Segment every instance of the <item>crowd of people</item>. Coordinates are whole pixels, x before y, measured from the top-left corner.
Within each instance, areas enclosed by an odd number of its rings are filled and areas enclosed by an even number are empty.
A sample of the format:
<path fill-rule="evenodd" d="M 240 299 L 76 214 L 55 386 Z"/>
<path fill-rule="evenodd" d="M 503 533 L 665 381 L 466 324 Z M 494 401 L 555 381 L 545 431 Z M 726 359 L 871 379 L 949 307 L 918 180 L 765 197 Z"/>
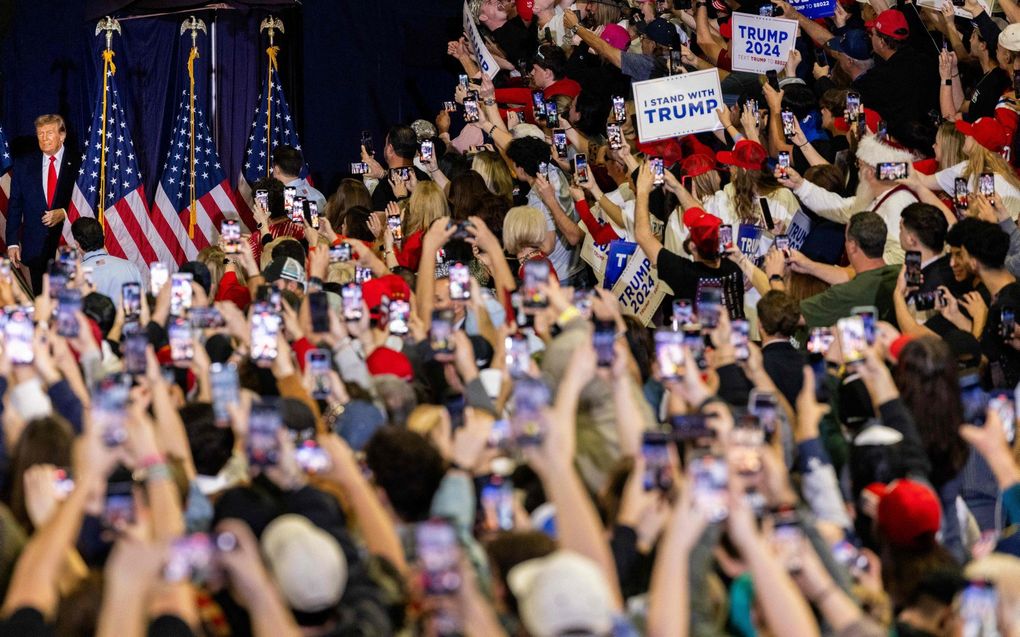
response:
<path fill-rule="evenodd" d="M 1016 0 L 922 3 L 839 0 L 829 18 L 809 19 L 784 0 L 639 1 L 471 0 L 466 3 L 499 70 L 483 75 L 467 37 L 447 44 L 461 76 L 435 120 L 393 125 L 380 145 L 366 133 L 350 177 L 328 198 L 302 179 L 302 154 L 286 145 L 273 149 L 272 176 L 253 184 L 254 228 L 226 219 L 218 242 L 178 269 L 157 263 L 147 273 L 107 253 L 100 222 L 84 217 L 71 224 L 72 245 L 55 245 L 62 212 L 45 211 L 35 237 L 8 227 L 9 260 L 0 265 L 0 424 L 0 634 L 73 636 L 512 635 L 521 637 L 718 635 L 995 637 L 1020 635 L 1020 446 L 1015 436 L 1020 375 L 1020 181 L 1015 170 L 1020 13 Z M 723 93 L 718 130 L 641 144 L 631 82 L 717 68 Z M 737 11 L 797 20 L 800 31 L 784 71 L 766 76 L 731 70 L 731 20 Z M 63 120 L 48 115 L 37 122 L 43 166 L 39 204 L 55 208 Z M 606 255 L 644 263 L 656 293 L 621 294 Z M 34 286 L 19 285 L 23 253 Z"/>

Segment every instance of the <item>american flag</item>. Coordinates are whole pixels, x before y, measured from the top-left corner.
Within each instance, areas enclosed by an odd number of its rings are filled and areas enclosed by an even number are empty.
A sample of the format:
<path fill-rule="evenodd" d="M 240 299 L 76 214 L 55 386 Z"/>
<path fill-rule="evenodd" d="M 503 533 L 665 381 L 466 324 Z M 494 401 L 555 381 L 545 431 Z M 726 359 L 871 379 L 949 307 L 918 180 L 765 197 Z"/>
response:
<path fill-rule="evenodd" d="M 290 145 L 301 151 L 300 143 L 275 65 L 273 62 L 269 78 L 265 80 L 256 106 L 256 110 L 248 140 L 245 158 L 238 184 L 238 191 L 249 208 L 253 205 L 251 184 L 260 179 L 270 175 L 270 160 L 273 148 L 280 144 Z M 250 210 L 241 210 L 241 219 L 249 229 L 253 227 L 253 221 Z M 300 177 L 308 180 L 308 166 L 303 164 Z M 272 98 L 268 97 L 270 85 Z"/>
<path fill-rule="evenodd" d="M 196 225 L 193 239 L 189 237 L 191 185 L 189 176 L 190 168 L 190 116 L 191 108 L 188 94 L 185 90 L 179 109 L 169 150 L 153 205 L 153 223 L 178 265 L 195 258 L 200 250 L 217 241 L 219 226 L 226 213 L 236 213 L 231 190 L 223 170 L 202 110 L 195 106 L 195 173 Z"/>
<path fill-rule="evenodd" d="M 6 251 L 5 237 L 6 235 L 6 224 L 11 183 L 11 170 L 13 163 L 9 150 L 6 136 L 2 127 L 0 127 L 0 250 Z"/>
<path fill-rule="evenodd" d="M 82 159 L 82 166 L 72 194 L 70 209 L 63 230 L 65 240 L 73 245 L 69 226 L 80 217 L 96 217 L 96 210 L 102 203 L 106 248 L 111 255 L 132 260 L 145 272 L 149 264 L 158 261 L 169 264 L 174 261 L 174 256 L 160 239 L 151 221 L 139 170 L 127 124 L 126 113 L 120 103 L 114 73 L 105 70 L 107 111 L 105 115 L 106 156 L 105 161 L 105 202 L 99 202 L 103 178 L 101 149 L 104 125 L 102 76 L 100 76 L 100 89 L 89 132 L 87 150 Z"/>

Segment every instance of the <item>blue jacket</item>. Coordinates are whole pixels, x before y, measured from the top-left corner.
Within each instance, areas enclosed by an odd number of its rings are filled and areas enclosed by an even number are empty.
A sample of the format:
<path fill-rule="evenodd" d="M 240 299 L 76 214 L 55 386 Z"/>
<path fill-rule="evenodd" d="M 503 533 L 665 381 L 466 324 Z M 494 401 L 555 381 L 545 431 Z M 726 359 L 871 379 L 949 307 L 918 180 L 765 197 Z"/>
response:
<path fill-rule="evenodd" d="M 15 161 L 11 181 L 11 192 L 5 239 L 8 246 L 21 245 L 22 260 L 28 262 L 44 256 L 44 260 L 52 257 L 59 241 L 61 226 L 49 228 L 42 224 L 42 213 L 48 210 L 62 208 L 69 210 L 73 188 L 79 172 L 80 156 L 65 145 L 62 161 L 52 205 L 47 205 L 42 179 L 42 152 L 37 151 Z"/>

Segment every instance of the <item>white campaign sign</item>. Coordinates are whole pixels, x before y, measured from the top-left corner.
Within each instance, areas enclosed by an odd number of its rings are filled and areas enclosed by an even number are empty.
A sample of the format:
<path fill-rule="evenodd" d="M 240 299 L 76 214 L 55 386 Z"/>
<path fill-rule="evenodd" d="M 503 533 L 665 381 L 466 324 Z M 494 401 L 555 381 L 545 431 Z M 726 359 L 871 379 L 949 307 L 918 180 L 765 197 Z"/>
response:
<path fill-rule="evenodd" d="M 756 73 L 764 73 L 770 70 L 779 70 L 785 66 L 796 41 L 798 25 L 797 21 L 793 20 L 742 13 L 734 13 L 732 17 L 732 44 L 731 49 L 732 67 L 733 71 L 746 71 Z"/>
<path fill-rule="evenodd" d="M 718 69 L 693 72 L 632 83 L 638 120 L 638 136 L 642 143 L 720 129 L 722 125 L 714 111 L 723 104 Z"/>
<path fill-rule="evenodd" d="M 467 0 L 465 0 L 463 11 L 463 24 L 464 32 L 471 46 L 475 53 L 476 60 L 483 73 L 491 79 L 500 71 L 499 67 L 493 56 L 488 50 L 479 32 L 472 15 Z"/>

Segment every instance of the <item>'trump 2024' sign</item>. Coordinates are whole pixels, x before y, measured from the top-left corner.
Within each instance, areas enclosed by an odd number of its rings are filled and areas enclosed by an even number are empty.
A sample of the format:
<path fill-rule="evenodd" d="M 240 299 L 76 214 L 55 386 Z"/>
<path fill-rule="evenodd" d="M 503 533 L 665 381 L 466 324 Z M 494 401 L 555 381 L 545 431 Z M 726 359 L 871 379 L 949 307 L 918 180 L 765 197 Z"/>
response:
<path fill-rule="evenodd" d="M 764 73 L 770 70 L 778 70 L 784 67 L 795 44 L 798 25 L 796 21 L 792 20 L 741 13 L 734 13 L 732 19 L 732 31 L 733 35 L 731 47 L 732 67 L 733 71 L 746 71 L 756 73 Z"/>
<path fill-rule="evenodd" d="M 633 87 L 638 123 L 638 135 L 641 142 L 645 143 L 667 138 L 720 129 L 722 126 L 715 112 L 723 103 L 718 72 L 715 68 L 693 73 L 688 73 L 633 83 Z"/>

